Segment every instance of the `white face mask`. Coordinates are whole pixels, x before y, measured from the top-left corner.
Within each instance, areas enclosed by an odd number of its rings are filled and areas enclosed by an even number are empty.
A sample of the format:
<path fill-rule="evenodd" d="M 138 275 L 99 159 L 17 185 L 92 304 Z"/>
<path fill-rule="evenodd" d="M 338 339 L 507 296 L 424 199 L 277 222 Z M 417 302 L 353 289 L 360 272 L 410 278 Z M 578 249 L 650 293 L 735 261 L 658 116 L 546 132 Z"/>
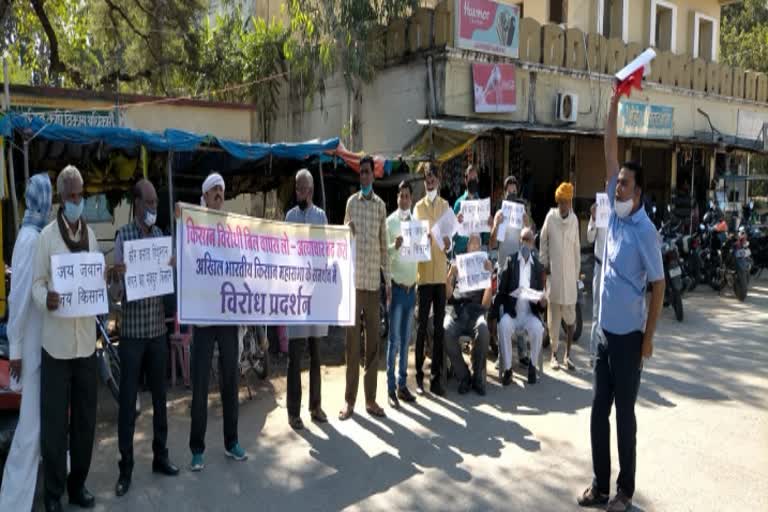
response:
<path fill-rule="evenodd" d="M 432 202 L 436 199 L 437 195 L 437 189 L 432 189 L 434 190 L 428 190 L 427 192 L 427 196 L 430 201 L 431 202 Z"/>
<path fill-rule="evenodd" d="M 146 211 L 144 220 L 145 224 L 147 227 L 151 227 L 155 225 L 157 215 L 156 214 L 149 211 Z"/>
<path fill-rule="evenodd" d="M 625 201 L 620 201 L 616 200 L 614 204 L 614 208 L 616 213 L 619 218 L 625 218 L 630 215 L 633 208 L 633 201 L 634 200 L 630 199 Z"/>
<path fill-rule="evenodd" d="M 410 210 L 406 209 L 405 210 L 401 209 L 398 209 L 399 217 L 400 219 L 404 221 L 409 219 L 410 217 Z"/>

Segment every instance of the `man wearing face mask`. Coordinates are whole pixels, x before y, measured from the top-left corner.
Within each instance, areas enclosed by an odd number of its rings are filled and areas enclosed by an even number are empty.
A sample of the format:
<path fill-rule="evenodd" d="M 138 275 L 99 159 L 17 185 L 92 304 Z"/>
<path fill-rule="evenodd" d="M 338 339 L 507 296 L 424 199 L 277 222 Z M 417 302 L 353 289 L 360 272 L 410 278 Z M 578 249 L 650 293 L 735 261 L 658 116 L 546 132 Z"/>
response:
<path fill-rule="evenodd" d="M 400 406 L 399 401 L 414 402 L 416 399 L 408 389 L 406 384 L 407 378 L 408 348 L 411 335 L 411 328 L 416 295 L 417 262 L 403 261 L 399 253 L 404 239 L 401 234 L 401 223 L 412 220 L 411 209 L 412 188 L 409 182 L 403 181 L 398 188 L 398 210 L 392 213 L 387 219 L 388 251 L 392 276 L 392 299 L 389 312 L 389 337 L 387 351 L 387 376 L 389 405 L 396 409 Z M 395 361 L 399 351 L 399 361 L 397 382 L 395 378 Z"/>
<path fill-rule="evenodd" d="M 490 249 L 498 248 L 498 254 L 499 270 L 503 270 L 503 264 L 507 261 L 507 257 L 519 251 L 520 243 L 520 238 L 521 228 L 512 228 L 509 224 L 508 219 L 504 219 L 501 208 L 495 213 L 494 222 L 490 236 Z M 504 200 L 519 203 L 525 205 L 526 211 L 523 220 L 524 227 L 530 227 L 531 224 L 528 206 L 525 201 L 518 196 L 518 184 L 517 179 L 513 176 L 508 176 L 504 182 L 504 187 L 505 193 Z M 505 228 L 505 240 L 499 243 L 497 239 L 499 230 Z"/>
<path fill-rule="evenodd" d="M 302 395 L 301 378 L 301 364 L 305 345 L 308 345 L 310 357 L 310 387 L 309 410 L 311 419 L 316 422 L 323 423 L 328 422 L 327 417 L 321 406 L 321 366 L 319 348 L 320 340 L 327 336 L 328 327 L 323 325 L 313 326 L 302 326 L 288 327 L 289 344 L 287 380 L 287 404 L 289 424 L 294 430 L 300 430 L 304 428 L 300 415 Z M 324 211 L 313 204 L 313 196 L 314 190 L 312 174 L 306 169 L 300 169 L 296 175 L 295 180 L 295 186 L 297 205 L 287 212 L 285 220 L 292 223 L 323 225 L 327 224 L 327 218 Z"/>
<path fill-rule="evenodd" d="M 166 375 L 168 360 L 164 304 L 163 297 L 158 296 L 129 302 L 123 299 L 119 353 L 121 366 L 118 427 L 118 442 L 121 459 L 119 463 L 119 477 L 115 488 L 116 496 L 123 496 L 130 488 L 134 463 L 133 444 L 136 400 L 143 362 L 152 396 L 153 408 L 153 472 L 171 476 L 176 476 L 180 470 L 169 461 L 167 448 Z M 124 262 L 124 242 L 135 240 L 162 237 L 163 233 L 156 225 L 158 198 L 154 187 L 148 180 L 142 179 L 133 187 L 133 221 L 119 229 L 116 237 L 114 258 L 115 270 L 122 278 L 126 269 Z"/>
<path fill-rule="evenodd" d="M 544 296 L 538 303 L 532 303 L 527 300 L 514 298 L 510 294 L 519 288 L 528 288 L 538 291 L 543 291 L 543 267 L 533 252 L 534 236 L 532 229 L 524 228 L 520 236 L 520 251 L 508 256 L 499 279 L 499 284 L 493 307 L 498 308 L 497 315 L 501 317 L 499 324 L 499 337 L 502 377 L 502 385 L 510 385 L 512 377 L 512 338 L 520 329 L 527 333 L 531 346 L 531 356 L 527 365 L 529 384 L 536 384 L 537 376 L 535 366 L 541 352 L 544 330 L 541 315 L 546 304 Z"/>
<path fill-rule="evenodd" d="M 237 461 L 244 461 L 249 457 L 238 441 L 239 379 L 239 358 L 238 327 L 229 325 L 206 325 L 195 327 L 194 338 L 191 349 L 192 400 L 191 413 L 191 424 L 189 445 L 192 455 L 190 469 L 195 472 L 204 470 L 205 433 L 207 428 L 209 383 L 214 345 L 218 344 L 218 353 L 220 368 L 220 392 L 223 409 L 223 423 L 225 456 Z M 224 204 L 225 184 L 223 177 L 217 173 L 211 173 L 202 184 L 201 206 L 214 210 L 221 210 Z"/>
<path fill-rule="evenodd" d="M 542 228 L 540 244 L 540 257 L 547 274 L 546 283 L 548 298 L 548 327 L 552 350 L 551 367 L 556 370 L 560 368 L 557 357 L 561 319 L 566 323 L 567 342 L 563 363 L 570 370 L 576 369 L 570 358 L 570 354 L 576 317 L 577 297 L 577 285 L 580 268 L 580 245 L 578 220 L 572 210 L 573 187 L 569 182 L 564 182 L 556 189 L 555 198 L 558 206 L 550 210 Z"/>
<path fill-rule="evenodd" d="M 52 198 L 52 188 L 50 179 L 47 174 L 41 173 L 32 176 L 25 190 L 26 209 L 20 230 L 15 242 L 11 261 L 13 274 L 8 302 L 9 313 L 7 330 L 10 354 L 10 368 L 12 377 L 21 381 L 23 396 L 17 425 L 5 465 L 0 492 L 0 510 L 32 510 L 33 506 L 40 454 L 40 380 L 41 340 L 42 314 L 32 301 L 32 287 L 35 257 L 40 233 L 48 221 Z"/>
<path fill-rule="evenodd" d="M 464 194 L 457 199 L 454 205 L 454 212 L 457 216 L 457 219 L 460 224 L 463 223 L 463 214 L 461 214 L 461 205 L 464 200 L 475 200 L 480 199 L 479 194 L 479 178 L 477 168 L 473 165 L 469 165 L 465 171 L 465 182 L 466 190 Z M 454 237 L 454 252 L 456 255 L 463 254 L 467 252 L 468 237 L 457 234 Z M 482 233 L 481 238 L 481 243 L 485 245 L 489 243 L 490 238 L 488 233 Z M 488 220 L 488 225 L 490 228 L 493 224 L 493 215 Z"/>
<path fill-rule="evenodd" d="M 55 220 L 41 231 L 36 255 L 32 295 L 35 303 L 42 311 L 41 407 L 41 448 L 44 469 L 45 507 L 47 511 L 61 511 L 61 498 L 66 488 L 70 503 L 85 508 L 93 508 L 95 501 L 94 496 L 86 489 L 85 483 L 89 472 L 95 433 L 97 403 L 98 367 L 95 353 L 96 343 L 96 317 L 63 318 L 54 315 L 60 304 L 60 295 L 52 290 L 51 256 L 58 254 L 99 251 L 98 243 L 94 233 L 82 217 L 84 204 L 82 175 L 75 166 L 66 166 L 57 177 L 57 190 L 61 203 Z M 67 477 L 67 446 L 70 452 L 70 471 Z"/>
<path fill-rule="evenodd" d="M 606 190 L 611 208 L 603 259 L 602 280 L 599 320 L 604 337 L 598 346 L 594 372 L 594 388 L 590 427 L 593 469 L 593 482 L 577 499 L 579 505 L 587 507 L 606 504 L 608 512 L 630 511 L 635 490 L 637 424 L 634 409 L 639 389 L 643 359 L 651 357 L 653 350 L 653 338 L 663 302 L 665 283 L 660 246 L 656 230 L 642 206 L 643 168 L 635 163 L 618 164 L 617 117 L 620 94 L 614 92 L 605 126 L 605 155 L 608 186 Z M 616 418 L 620 472 L 617 481 L 617 493 L 609 503 L 611 466 L 610 413 L 614 401 L 616 406 Z M 648 281 L 653 285 L 650 306 L 646 308 L 645 288 Z"/>

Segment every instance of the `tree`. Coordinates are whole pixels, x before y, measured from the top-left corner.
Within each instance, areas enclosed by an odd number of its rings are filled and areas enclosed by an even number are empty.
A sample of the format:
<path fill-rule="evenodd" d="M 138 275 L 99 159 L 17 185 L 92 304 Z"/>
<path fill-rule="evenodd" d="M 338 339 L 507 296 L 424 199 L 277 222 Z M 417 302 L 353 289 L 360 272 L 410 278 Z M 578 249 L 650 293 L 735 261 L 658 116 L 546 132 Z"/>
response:
<path fill-rule="evenodd" d="M 727 5 L 722 8 L 721 24 L 720 61 L 729 65 L 757 71 L 768 71 L 768 3 L 764 0 L 743 0 L 743 1 Z"/>

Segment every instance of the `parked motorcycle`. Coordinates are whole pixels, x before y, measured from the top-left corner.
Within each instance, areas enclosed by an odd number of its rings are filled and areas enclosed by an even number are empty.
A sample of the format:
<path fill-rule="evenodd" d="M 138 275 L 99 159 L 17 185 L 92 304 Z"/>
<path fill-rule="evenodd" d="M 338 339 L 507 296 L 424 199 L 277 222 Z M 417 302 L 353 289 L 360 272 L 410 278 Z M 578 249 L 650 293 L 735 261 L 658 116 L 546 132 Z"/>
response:
<path fill-rule="evenodd" d="M 683 278 L 683 273 L 675 236 L 671 238 L 668 237 L 662 241 L 661 250 L 664 269 L 665 281 L 665 297 L 664 304 L 672 306 L 674 310 L 677 321 L 682 322 L 684 315 L 682 296 L 685 289 Z"/>

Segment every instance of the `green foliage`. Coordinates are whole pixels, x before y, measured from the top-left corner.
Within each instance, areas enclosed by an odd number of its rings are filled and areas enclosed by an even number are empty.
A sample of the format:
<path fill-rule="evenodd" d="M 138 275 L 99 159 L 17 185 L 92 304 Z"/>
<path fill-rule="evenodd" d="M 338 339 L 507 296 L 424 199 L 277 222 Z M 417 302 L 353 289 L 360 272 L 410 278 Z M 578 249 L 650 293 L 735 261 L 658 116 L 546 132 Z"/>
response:
<path fill-rule="evenodd" d="M 764 0 L 745 0 L 722 7 L 720 53 L 722 62 L 730 65 L 758 71 L 768 71 L 768 3 Z"/>

